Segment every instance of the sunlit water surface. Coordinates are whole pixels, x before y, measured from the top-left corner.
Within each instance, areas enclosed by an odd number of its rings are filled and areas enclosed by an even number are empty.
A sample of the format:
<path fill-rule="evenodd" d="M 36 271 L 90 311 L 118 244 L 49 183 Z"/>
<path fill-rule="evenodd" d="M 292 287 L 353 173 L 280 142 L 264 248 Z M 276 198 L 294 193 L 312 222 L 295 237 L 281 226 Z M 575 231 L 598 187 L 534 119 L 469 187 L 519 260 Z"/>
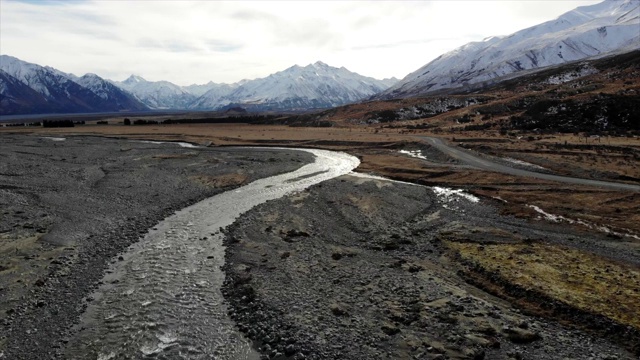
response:
<path fill-rule="evenodd" d="M 212 197 L 180 211 L 158 224 L 139 242 L 133 246 L 114 263 L 83 315 L 78 331 L 65 348 L 65 359 L 135 359 L 151 357 L 158 359 L 258 359 L 249 342 L 236 328 L 235 324 L 229 319 L 220 289 L 225 279 L 221 267 L 224 263 L 224 248 L 220 228 L 230 225 L 238 216 L 257 205 L 352 171 L 359 163 L 358 159 L 347 154 L 322 150 L 304 150 L 315 154 L 315 162 L 290 173 L 259 180 L 237 189 Z"/>

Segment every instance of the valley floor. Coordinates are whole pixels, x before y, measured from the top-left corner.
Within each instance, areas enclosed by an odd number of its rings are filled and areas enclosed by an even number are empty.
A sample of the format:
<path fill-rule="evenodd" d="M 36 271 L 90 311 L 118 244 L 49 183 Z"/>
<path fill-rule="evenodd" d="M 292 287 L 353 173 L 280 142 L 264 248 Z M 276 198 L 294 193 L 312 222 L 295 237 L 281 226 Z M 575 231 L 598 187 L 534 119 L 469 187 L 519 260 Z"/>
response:
<path fill-rule="evenodd" d="M 415 136 L 390 130 L 363 128 L 290 128 L 282 126 L 152 126 L 130 127 L 112 125 L 42 130 L 35 136 L 18 134 L 35 130 L 4 131 L 1 178 L 3 207 L 2 304 L 1 320 L 5 326 L 0 352 L 39 350 L 43 357 L 64 344 L 66 333 L 57 331 L 74 321 L 88 292 L 73 292 L 77 280 L 88 290 L 109 260 L 147 229 L 177 207 L 260 176 L 300 165 L 300 155 L 267 155 L 262 151 L 216 149 L 195 156 L 190 148 L 158 148 L 152 144 L 132 146 L 130 141 L 78 136 L 59 143 L 39 136 L 93 135 L 163 140 L 182 140 L 215 145 L 257 145 L 317 147 L 346 151 L 362 159 L 358 171 L 429 186 L 419 186 L 347 175 L 253 209 L 227 230 L 228 255 L 226 294 L 233 308 L 232 316 L 266 357 L 343 358 L 632 359 L 639 355 L 640 275 L 640 194 L 512 176 L 477 170 L 445 155 Z M 560 153 L 527 150 L 545 143 L 571 145 L 571 139 L 542 139 L 530 142 L 474 135 L 462 140 L 458 134 L 455 141 L 481 157 L 527 168 L 538 166 L 557 174 L 638 184 L 637 166 L 603 160 L 612 166 L 609 172 L 595 171 L 567 149 Z M 81 203 L 96 213 L 66 209 L 65 194 L 73 194 L 80 178 L 81 189 L 77 201 L 101 188 L 94 200 Z M 89 239 L 85 248 L 73 239 L 65 239 L 55 230 L 85 216 L 91 221 L 75 229 L 79 239 Z M 630 155 L 618 155 L 619 148 L 636 149 L 636 143 L 610 146 L 610 155 L 627 162 Z M 465 190 L 471 197 L 449 194 L 445 188 L 434 192 L 432 185 Z M 61 166 L 70 166 L 60 175 L 45 175 Z M 11 240 L 20 236 L 26 250 L 18 249 Z M 606 159 L 607 154 L 593 150 L 593 159 Z M 92 268 L 86 281 L 77 273 Z M 89 144 L 97 144 L 97 150 L 84 154 Z M 116 189 L 123 195 L 113 198 L 107 196 Z M 61 300 L 69 291 L 72 295 L 67 303 Z M 50 189 L 54 188 L 66 188 L 60 195 Z M 43 337 L 60 333 L 47 343 Z M 78 142 L 73 151 L 64 147 Z"/>

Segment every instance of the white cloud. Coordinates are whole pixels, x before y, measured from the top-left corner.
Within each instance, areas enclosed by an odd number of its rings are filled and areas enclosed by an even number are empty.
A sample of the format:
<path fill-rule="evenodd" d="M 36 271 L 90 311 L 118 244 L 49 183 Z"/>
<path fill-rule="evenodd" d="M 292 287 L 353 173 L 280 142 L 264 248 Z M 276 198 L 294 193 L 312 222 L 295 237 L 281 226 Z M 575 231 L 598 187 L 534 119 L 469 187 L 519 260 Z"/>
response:
<path fill-rule="evenodd" d="M 578 6 L 592 4 L 599 1 L 541 1 L 408 1 L 300 2 L 244 1 L 240 2 L 204 1 L 28 1 L 0 0 L 0 52 L 77 75 L 92 72 L 104 77 L 121 80 L 133 72 L 150 80 L 168 80 L 181 85 L 209 82 L 234 82 L 246 78 L 262 77 L 296 64 L 305 65 L 320 60 L 337 67 L 343 66 L 364 75 L 380 78 L 393 76 L 402 77 L 443 53 L 471 41 L 477 41 L 489 36 L 508 34 L 553 18 Z"/>

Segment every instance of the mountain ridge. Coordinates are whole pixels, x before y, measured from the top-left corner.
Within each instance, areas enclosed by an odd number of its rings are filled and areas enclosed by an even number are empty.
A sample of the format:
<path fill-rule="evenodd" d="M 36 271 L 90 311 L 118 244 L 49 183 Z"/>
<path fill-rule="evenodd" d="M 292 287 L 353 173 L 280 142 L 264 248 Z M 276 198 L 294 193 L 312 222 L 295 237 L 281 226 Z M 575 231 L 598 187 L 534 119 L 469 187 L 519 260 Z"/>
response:
<path fill-rule="evenodd" d="M 106 85 L 106 81 L 95 75 L 84 78 L 79 78 L 52 68 L 31 63 L 6 55 L 0 55 L 0 69 L 2 73 L 0 80 L 0 115 L 8 115 L 38 113 L 72 113 L 114 111 L 135 110 L 147 110 L 145 106 L 120 89 Z M 84 86 L 78 82 L 85 82 Z"/>
<path fill-rule="evenodd" d="M 152 109 L 186 109 L 189 103 L 194 100 L 195 96 L 177 85 L 167 81 L 148 81 L 142 77 L 137 75 L 132 75 L 121 82 L 110 80 L 112 84 L 130 93 L 147 106 Z"/>
<path fill-rule="evenodd" d="M 52 67 L 30 63 L 8 55 L 0 55 L 0 68 L 3 72 L 0 78 L 0 115 L 9 115 L 39 113 L 69 113 L 115 111 L 142 111 L 151 109 L 194 110 L 221 110 L 238 107 L 252 111 L 274 110 L 285 111 L 296 111 L 336 106 L 365 99 L 370 96 L 385 89 L 398 79 L 379 80 L 354 73 L 344 68 L 332 67 L 320 61 L 304 66 L 295 65 L 265 77 L 252 80 L 245 80 L 232 84 L 211 83 L 180 86 L 167 81 L 148 81 L 141 76 L 133 74 L 123 81 L 107 80 L 91 72 L 79 77 L 70 73 L 66 73 Z"/>
<path fill-rule="evenodd" d="M 219 88 L 210 90 L 195 101 L 192 109 L 204 109 L 208 108 L 221 109 L 238 106 L 247 107 L 253 110 L 304 110 L 337 106 L 356 101 L 362 100 L 386 88 L 397 79 L 379 80 L 352 72 L 343 67 L 339 68 L 330 66 L 320 61 L 304 66 L 294 65 L 282 71 L 271 74 L 266 77 L 246 81 L 230 90 L 228 94 L 221 96 Z"/>
<path fill-rule="evenodd" d="M 440 56 L 408 75 L 399 82 L 374 98 L 380 99 L 399 98 L 426 94 L 447 89 L 454 89 L 476 84 L 480 86 L 491 84 L 502 78 L 524 70 L 540 69 L 550 66 L 640 48 L 640 2 L 636 0 L 608 0 L 594 5 L 578 7 L 552 20 L 521 30 L 506 36 L 491 36 L 481 41 L 468 43 Z"/>
<path fill-rule="evenodd" d="M 640 49 L 640 0 L 606 0 L 597 4 L 579 7 L 556 18 L 505 36 L 490 36 L 481 41 L 470 42 L 438 57 L 399 81 L 395 78 L 379 80 L 352 72 L 343 67 L 337 68 L 320 61 L 305 66 L 295 65 L 262 78 L 243 80 L 233 84 L 208 83 L 180 86 L 167 81 L 148 81 L 138 75 L 132 75 L 122 81 L 106 80 L 94 74 L 87 74 L 81 77 L 46 66 L 28 63 L 7 55 L 0 55 L 0 68 L 3 72 L 0 78 L 0 114 L 40 111 L 45 108 L 47 112 L 84 112 L 142 110 L 225 110 L 231 108 L 241 108 L 246 111 L 304 111 L 329 108 L 366 100 L 402 98 L 446 92 L 467 91 L 483 87 L 553 66 Z M 30 111 L 29 100 L 33 103 Z"/>

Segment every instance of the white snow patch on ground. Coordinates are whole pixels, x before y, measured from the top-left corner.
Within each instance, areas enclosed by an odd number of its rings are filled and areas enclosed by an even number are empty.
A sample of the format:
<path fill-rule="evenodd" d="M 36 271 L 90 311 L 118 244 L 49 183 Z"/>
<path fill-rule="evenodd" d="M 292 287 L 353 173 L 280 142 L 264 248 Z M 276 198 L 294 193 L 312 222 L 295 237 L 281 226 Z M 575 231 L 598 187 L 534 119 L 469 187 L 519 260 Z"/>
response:
<path fill-rule="evenodd" d="M 408 155 L 408 156 L 425 160 L 427 160 L 427 157 L 423 155 L 421 150 L 400 150 L 399 152 L 402 154 Z"/>
<path fill-rule="evenodd" d="M 139 142 L 150 144 L 176 144 L 182 147 L 189 148 L 200 148 L 198 147 L 200 146 L 185 142 L 170 142 L 152 141 L 142 140 Z"/>
<path fill-rule="evenodd" d="M 640 236 L 634 234 L 617 232 L 610 229 L 605 226 L 601 226 L 589 223 L 582 220 L 577 220 L 571 219 L 558 215 L 551 214 L 546 212 L 537 206 L 533 205 L 529 205 L 527 206 L 533 209 L 537 212 L 543 216 L 538 218 L 543 218 L 546 220 L 557 223 L 562 222 L 566 222 L 570 224 L 578 224 L 586 227 L 590 229 L 594 229 L 605 233 L 614 235 L 622 237 L 630 237 L 635 239 L 640 240 Z"/>
<path fill-rule="evenodd" d="M 568 219 L 558 215 L 554 215 L 546 212 L 537 206 L 533 205 L 529 205 L 527 206 L 533 209 L 540 214 L 547 220 L 553 222 L 567 221 L 571 223 L 574 223 L 574 221 Z"/>
<path fill-rule="evenodd" d="M 473 203 L 479 203 L 480 199 L 473 195 L 466 193 L 461 189 L 453 189 L 442 187 L 436 187 L 438 186 L 432 188 L 434 192 L 440 200 L 446 202 L 457 201 L 458 198 L 463 198 Z"/>
<path fill-rule="evenodd" d="M 403 184 L 417 186 L 422 186 L 422 185 L 401 181 L 391 179 L 380 176 L 369 174 L 355 172 L 351 171 L 348 175 L 361 178 L 368 179 L 386 181 L 390 182 Z"/>
<path fill-rule="evenodd" d="M 182 147 L 189 148 L 198 148 L 199 146 L 190 143 L 184 142 L 178 142 L 177 144 Z"/>
<path fill-rule="evenodd" d="M 166 142 L 152 141 L 142 140 L 139 142 L 149 144 L 162 144 Z"/>
<path fill-rule="evenodd" d="M 546 170 L 545 168 L 538 165 L 527 162 L 520 160 L 512 158 L 504 158 L 504 160 L 505 160 L 512 163 L 538 169 Z"/>
<path fill-rule="evenodd" d="M 65 141 L 66 139 L 67 138 L 59 137 L 43 137 L 41 138 L 45 139 L 58 142 L 61 141 Z"/>
<path fill-rule="evenodd" d="M 565 83 L 585 76 L 593 74 L 598 73 L 598 70 L 590 66 L 586 66 L 581 68 L 577 71 L 569 72 L 557 75 L 552 76 L 547 79 L 547 84 L 557 85 Z"/>

